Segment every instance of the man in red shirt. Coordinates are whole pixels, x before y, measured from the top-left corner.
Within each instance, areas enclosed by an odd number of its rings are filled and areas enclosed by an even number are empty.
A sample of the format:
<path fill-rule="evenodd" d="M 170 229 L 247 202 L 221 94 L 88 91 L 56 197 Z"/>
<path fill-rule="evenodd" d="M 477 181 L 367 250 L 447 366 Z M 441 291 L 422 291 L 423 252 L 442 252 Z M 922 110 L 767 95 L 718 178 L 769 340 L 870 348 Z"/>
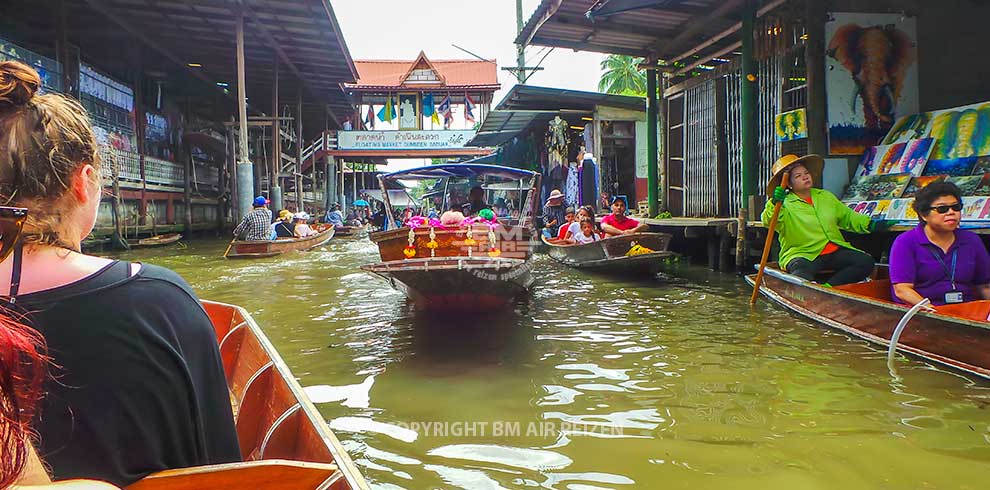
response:
<path fill-rule="evenodd" d="M 604 232 L 610 236 L 629 234 L 640 232 L 648 230 L 648 225 L 639 223 L 637 220 L 630 218 L 625 215 L 626 209 L 626 204 L 624 199 L 617 197 L 612 200 L 611 207 L 612 213 L 602 218 L 601 223 L 601 227 Z"/>

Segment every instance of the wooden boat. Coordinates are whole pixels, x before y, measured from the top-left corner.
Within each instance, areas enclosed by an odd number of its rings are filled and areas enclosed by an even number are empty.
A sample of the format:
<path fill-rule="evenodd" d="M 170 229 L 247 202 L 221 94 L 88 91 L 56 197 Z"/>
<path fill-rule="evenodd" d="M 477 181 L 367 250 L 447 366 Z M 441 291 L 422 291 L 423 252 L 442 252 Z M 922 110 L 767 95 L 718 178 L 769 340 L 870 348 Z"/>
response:
<path fill-rule="evenodd" d="M 306 251 L 322 245 L 329 241 L 336 234 L 333 226 L 324 224 L 312 226 L 318 233 L 309 237 L 299 238 L 280 238 L 273 241 L 233 240 L 223 256 L 229 259 L 244 258 L 259 258 L 270 257 L 293 251 Z"/>
<path fill-rule="evenodd" d="M 128 239 L 127 242 L 129 246 L 133 248 L 148 247 L 154 247 L 167 245 L 178 242 L 183 236 L 178 233 L 169 233 L 171 234 L 157 235 L 140 239 Z"/>
<path fill-rule="evenodd" d="M 651 233 L 645 232 L 627 235 L 615 236 L 587 244 L 571 245 L 551 243 L 543 236 L 543 242 L 547 247 L 549 256 L 560 263 L 576 268 L 613 275 L 630 276 L 653 276 L 659 272 L 665 259 L 675 254 L 667 250 L 672 236 L 664 233 Z M 636 245 L 652 250 L 651 252 L 637 253 Z"/>
<path fill-rule="evenodd" d="M 897 324 L 908 310 L 906 306 L 892 302 L 891 286 L 884 267 L 878 267 L 874 280 L 828 288 L 782 271 L 775 265 L 768 264 L 760 291 L 775 302 L 794 312 L 816 321 L 886 347 Z M 990 378 L 990 301 L 976 301 L 966 303 L 938 306 L 935 313 L 920 311 L 912 318 L 899 338 L 897 350 L 985 378 Z M 753 273 L 745 278 L 751 286 L 756 277 Z"/>
<path fill-rule="evenodd" d="M 203 305 L 214 326 L 230 393 L 238 437 L 244 462 L 168 470 L 154 473 L 127 487 L 134 490 L 235 488 L 356 490 L 369 488 L 359 471 L 277 352 L 248 313 L 240 307 L 203 300 Z"/>
<path fill-rule="evenodd" d="M 335 237 L 341 237 L 358 236 L 364 234 L 367 230 L 369 225 L 365 224 L 360 226 L 339 226 L 335 228 Z"/>
<path fill-rule="evenodd" d="M 363 270 L 382 276 L 394 287 L 407 295 L 418 309 L 437 310 L 487 310 L 505 307 L 515 298 L 526 292 L 533 282 L 530 264 L 536 233 L 532 223 L 537 204 L 540 175 L 530 171 L 490 165 L 460 164 L 446 164 L 407 170 L 379 176 L 388 216 L 395 216 L 388 197 L 401 182 L 424 180 L 441 181 L 441 187 L 447 189 L 441 209 L 449 209 L 448 192 L 460 192 L 466 196 L 469 187 L 479 186 L 488 192 L 505 191 L 500 187 L 486 187 L 494 184 L 515 183 L 524 212 L 522 219 L 500 221 L 495 224 L 481 222 L 460 226 L 431 226 L 427 223 L 370 233 L 370 239 L 379 246 L 381 263 L 362 266 Z"/>

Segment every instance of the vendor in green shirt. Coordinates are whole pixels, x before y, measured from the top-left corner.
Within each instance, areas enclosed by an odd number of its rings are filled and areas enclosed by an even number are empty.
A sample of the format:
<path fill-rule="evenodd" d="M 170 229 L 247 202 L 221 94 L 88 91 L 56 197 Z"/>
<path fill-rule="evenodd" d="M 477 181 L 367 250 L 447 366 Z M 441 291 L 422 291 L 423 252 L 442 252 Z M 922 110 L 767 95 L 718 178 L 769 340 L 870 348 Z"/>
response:
<path fill-rule="evenodd" d="M 835 271 L 827 280 L 826 284 L 834 286 L 862 281 L 872 273 L 875 263 L 871 256 L 853 247 L 843 236 L 840 230 L 858 233 L 868 233 L 874 229 L 869 216 L 854 212 L 828 191 L 814 187 L 814 176 L 820 178 L 824 163 L 822 156 L 808 155 L 800 158 L 795 155 L 784 155 L 774 165 L 766 193 L 772 198 L 767 202 L 762 218 L 763 225 L 768 225 L 772 217 L 775 203 L 783 202 L 776 227 L 781 248 L 778 262 L 787 272 L 807 280 L 813 280 L 821 270 Z M 784 173 L 789 173 L 788 189 L 780 186 Z"/>

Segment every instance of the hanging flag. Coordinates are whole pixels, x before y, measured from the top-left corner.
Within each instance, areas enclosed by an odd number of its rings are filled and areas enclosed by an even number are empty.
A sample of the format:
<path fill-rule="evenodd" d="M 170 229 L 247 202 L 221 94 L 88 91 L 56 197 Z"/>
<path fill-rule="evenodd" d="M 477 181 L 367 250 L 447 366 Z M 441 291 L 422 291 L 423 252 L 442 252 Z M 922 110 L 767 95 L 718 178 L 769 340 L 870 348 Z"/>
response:
<path fill-rule="evenodd" d="M 444 117 L 444 124 L 445 128 L 449 128 L 453 118 L 451 107 L 450 97 L 448 93 L 441 102 L 437 109 L 437 112 Z"/>
<path fill-rule="evenodd" d="M 396 113 L 396 109 L 392 100 L 391 96 L 389 95 L 383 108 L 378 112 L 377 116 L 379 120 L 386 122 L 391 122 L 394 117 Z"/>
<path fill-rule="evenodd" d="M 373 105 L 369 104 L 368 109 L 367 115 L 365 121 L 365 126 L 370 129 L 375 129 L 375 121 L 376 117 L 375 113 L 373 109 Z"/>
<path fill-rule="evenodd" d="M 466 121 L 473 123 L 475 122 L 475 118 L 473 112 L 475 105 L 468 94 L 465 92 L 465 111 L 464 116 Z"/>
<path fill-rule="evenodd" d="M 433 93 L 430 93 L 423 97 L 423 115 L 430 117 L 432 124 L 439 124 L 439 116 L 435 106 Z"/>

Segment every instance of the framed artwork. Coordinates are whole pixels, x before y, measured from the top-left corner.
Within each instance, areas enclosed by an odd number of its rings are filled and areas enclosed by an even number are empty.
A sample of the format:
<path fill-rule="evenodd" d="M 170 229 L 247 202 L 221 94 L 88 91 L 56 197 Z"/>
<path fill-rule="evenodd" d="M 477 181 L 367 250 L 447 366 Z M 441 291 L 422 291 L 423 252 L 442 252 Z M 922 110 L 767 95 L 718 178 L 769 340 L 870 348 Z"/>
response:
<path fill-rule="evenodd" d="M 399 130 L 422 130 L 422 116 L 421 118 L 422 105 L 419 93 L 398 93 Z"/>
<path fill-rule="evenodd" d="M 805 109 L 802 108 L 791 111 L 775 115 L 775 128 L 778 141 L 782 142 L 800 139 L 807 138 L 807 118 Z"/>

